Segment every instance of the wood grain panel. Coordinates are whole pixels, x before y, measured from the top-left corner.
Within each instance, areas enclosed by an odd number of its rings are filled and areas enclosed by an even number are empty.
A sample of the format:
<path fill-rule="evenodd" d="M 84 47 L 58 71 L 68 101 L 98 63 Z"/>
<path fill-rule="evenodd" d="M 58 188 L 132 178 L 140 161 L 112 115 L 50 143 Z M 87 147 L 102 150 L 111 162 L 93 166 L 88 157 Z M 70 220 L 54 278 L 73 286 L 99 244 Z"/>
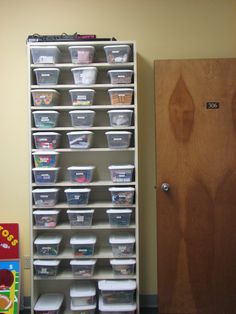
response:
<path fill-rule="evenodd" d="M 160 304 L 160 313 L 199 314 L 236 314 L 236 156 L 236 59 L 202 59 L 200 60 L 163 60 L 155 61 L 156 144 L 157 172 L 157 218 L 158 274 L 158 288 Z M 160 187 L 163 182 L 168 182 L 171 187 L 168 193 L 163 192 Z M 214 107 L 218 103 L 219 109 L 206 109 Z"/>

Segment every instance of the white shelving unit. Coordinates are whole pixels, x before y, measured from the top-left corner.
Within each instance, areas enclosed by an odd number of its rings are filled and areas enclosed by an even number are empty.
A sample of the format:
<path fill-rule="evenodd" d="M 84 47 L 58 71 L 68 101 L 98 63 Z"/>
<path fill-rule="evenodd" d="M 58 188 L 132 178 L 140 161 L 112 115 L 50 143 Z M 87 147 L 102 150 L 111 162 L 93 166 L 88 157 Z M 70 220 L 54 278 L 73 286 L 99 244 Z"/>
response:
<path fill-rule="evenodd" d="M 138 198 L 138 136 L 137 123 L 138 119 L 137 104 L 137 82 L 136 49 L 135 42 L 130 41 L 93 42 L 51 42 L 27 43 L 29 64 L 28 62 L 29 86 L 28 91 L 30 126 L 30 157 L 32 161 L 30 165 L 30 175 L 32 179 L 30 186 L 31 249 L 31 304 L 32 312 L 37 299 L 42 293 L 53 292 L 62 292 L 65 296 L 64 313 L 70 313 L 70 303 L 69 292 L 71 284 L 78 279 L 74 277 L 70 267 L 69 261 L 75 258 L 70 247 L 70 237 L 79 234 L 94 234 L 97 238 L 95 253 L 91 258 L 97 260 L 94 275 L 88 280 L 113 279 L 131 279 L 137 282 L 136 298 L 137 304 L 137 313 L 139 313 L 139 241 Z M 32 134 L 38 131 L 42 132 L 47 131 L 59 132 L 63 137 L 59 147 L 53 151 L 60 153 L 59 162 L 60 171 L 57 182 L 52 186 L 60 189 L 59 201 L 52 209 L 60 209 L 60 220 L 55 228 L 44 228 L 34 225 L 33 211 L 40 208 L 34 205 L 32 194 L 32 190 L 41 187 L 34 182 L 32 172 L 34 165 L 32 153 L 36 151 Z M 127 258 L 136 258 L 136 270 L 134 275 L 118 277 L 113 275 L 109 260 L 114 258 L 111 247 L 108 240 L 110 235 L 117 232 L 123 232 L 135 235 L 136 242 L 135 247 L 135 253 Z M 42 256 L 37 256 L 34 244 L 34 238 L 45 233 L 61 234 L 63 239 L 59 254 L 55 256 L 45 256 L 43 259 L 57 259 L 61 261 L 57 276 L 44 278 L 37 276 L 34 271 L 33 263 L 35 259 L 42 259 Z M 94 110 L 96 114 L 94 126 L 85 130 L 94 131 L 94 139 L 92 147 L 88 149 L 70 149 L 67 141 L 66 132 L 81 130 L 81 128 L 75 128 L 70 125 L 69 110 L 83 110 L 85 109 Z M 93 208 L 95 211 L 92 226 L 88 228 L 71 227 L 66 214 L 66 209 Z M 59 61 L 55 64 L 33 64 L 31 54 L 31 47 L 56 46 L 60 49 Z M 71 183 L 68 178 L 67 166 L 82 165 L 94 165 L 96 168 L 93 182 L 86 184 Z M 34 106 L 31 94 L 31 89 L 56 89 L 60 94 L 60 101 L 58 106 L 44 107 Z M 88 65 L 71 63 L 68 46 L 90 45 L 95 47 L 95 62 Z M 134 181 L 127 183 L 112 183 L 109 173 L 108 166 L 112 164 L 126 164 L 134 164 L 135 168 Z M 111 149 L 107 146 L 105 131 L 125 130 L 132 132 L 132 141 L 130 147 L 126 149 Z M 129 45 L 131 49 L 131 57 L 130 62 L 109 64 L 106 60 L 104 46 L 109 45 L 122 45 Z M 106 214 L 106 208 L 126 208 L 133 208 L 131 224 L 127 227 L 111 227 Z M 36 110 L 57 110 L 60 115 L 58 126 L 54 128 L 36 128 L 31 114 Z M 135 200 L 133 205 L 114 205 L 111 201 L 111 197 L 108 187 L 128 186 L 135 188 Z M 92 85 L 75 85 L 71 69 L 82 66 L 92 66 L 97 68 L 98 72 L 97 83 Z M 69 187 L 88 187 L 92 189 L 88 205 L 67 205 L 64 189 Z M 133 104 L 126 106 L 111 106 L 107 91 L 111 88 L 134 88 Z M 110 127 L 107 111 L 112 109 L 133 109 L 133 124 L 129 127 Z M 94 104 L 90 106 L 72 106 L 68 89 L 91 88 L 96 91 Z M 57 85 L 37 85 L 33 69 L 44 67 L 60 68 L 60 77 Z M 113 69 L 128 69 L 134 71 L 132 84 L 111 84 L 107 76 L 107 71 Z M 49 185 L 42 186 L 49 187 Z"/>

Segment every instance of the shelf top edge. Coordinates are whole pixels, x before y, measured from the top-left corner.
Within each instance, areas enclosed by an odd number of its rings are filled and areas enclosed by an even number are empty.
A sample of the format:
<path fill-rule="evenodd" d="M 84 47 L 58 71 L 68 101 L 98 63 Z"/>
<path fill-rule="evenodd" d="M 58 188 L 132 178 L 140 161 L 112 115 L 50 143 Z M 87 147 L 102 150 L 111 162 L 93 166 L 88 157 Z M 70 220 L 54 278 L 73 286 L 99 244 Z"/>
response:
<path fill-rule="evenodd" d="M 135 45 L 137 41 L 133 40 L 115 41 L 102 41 L 96 40 L 98 41 L 57 41 L 39 42 L 27 42 L 26 45 L 30 47 L 35 46 L 49 46 L 47 45 L 56 46 L 64 46 L 83 45 L 94 45 L 96 46 L 111 45 L 130 44 Z"/>

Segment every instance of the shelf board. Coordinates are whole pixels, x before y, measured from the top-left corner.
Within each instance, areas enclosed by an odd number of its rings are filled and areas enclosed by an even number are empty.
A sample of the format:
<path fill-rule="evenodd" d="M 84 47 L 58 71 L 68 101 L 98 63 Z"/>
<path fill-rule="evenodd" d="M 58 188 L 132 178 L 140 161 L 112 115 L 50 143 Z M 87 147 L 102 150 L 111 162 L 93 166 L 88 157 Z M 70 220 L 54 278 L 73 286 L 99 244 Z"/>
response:
<path fill-rule="evenodd" d="M 99 266 L 99 270 L 96 270 L 96 264 L 95 266 L 95 271 L 93 276 L 91 277 L 87 277 L 83 278 L 79 277 L 73 275 L 72 270 L 68 269 L 63 270 L 58 272 L 57 276 L 45 277 L 36 276 L 35 274 L 34 279 L 36 280 L 73 280 L 77 279 L 82 280 L 92 280 L 111 279 L 136 279 L 136 275 L 116 276 L 113 273 L 111 269 L 107 268 L 100 268 Z"/>
<path fill-rule="evenodd" d="M 81 149 L 77 149 L 63 148 L 55 149 L 52 151 L 61 152 L 73 152 L 71 153 L 77 152 L 75 153 L 82 152 L 114 152 L 131 151 L 135 151 L 135 148 L 133 147 L 130 148 L 118 149 L 103 148 L 99 148 Z M 36 152 L 40 150 L 38 149 L 32 149 L 32 152 Z M 51 151 L 53 150 L 49 150 L 47 151 Z"/>
<path fill-rule="evenodd" d="M 61 202 L 63 203 L 59 203 L 54 206 L 53 205 L 53 209 L 59 208 L 63 209 L 67 209 L 86 208 L 134 208 L 137 206 L 134 204 L 124 204 L 120 205 L 114 204 L 110 202 L 92 202 L 87 205 L 70 205 L 64 202 L 65 203 Z M 47 209 L 50 207 L 42 207 L 33 205 L 32 208 L 35 209 L 39 209 L 39 208 L 43 209 Z M 50 208 L 52 208 L 51 206 Z"/>
<path fill-rule="evenodd" d="M 31 89 L 55 89 L 59 90 L 68 89 L 79 89 L 79 88 L 83 89 L 87 88 L 98 89 L 105 90 L 103 89 L 120 88 L 134 88 L 134 84 L 89 84 L 85 85 L 67 84 L 55 84 L 53 85 L 31 85 Z"/>
<path fill-rule="evenodd" d="M 134 181 L 130 182 L 115 183 L 111 181 L 93 181 L 89 183 L 83 183 L 85 184 L 77 183 L 73 183 L 69 181 L 63 181 L 61 182 L 57 182 L 53 184 L 41 184 L 32 183 L 32 187 L 64 187 L 73 186 L 77 187 L 94 186 L 131 186 L 137 184 Z"/>
<path fill-rule="evenodd" d="M 53 68 L 68 69 L 80 67 L 96 67 L 100 69 L 125 69 L 129 68 L 129 69 L 134 67 L 134 63 L 133 62 L 119 63 L 115 63 L 99 62 L 95 62 L 97 63 L 81 64 L 67 63 L 47 64 L 31 64 L 31 68 L 43 68 L 47 67 Z"/>
<path fill-rule="evenodd" d="M 41 131 L 39 132 L 48 131 L 46 132 L 51 131 L 78 131 L 85 130 L 98 131 L 102 130 L 101 131 L 105 130 L 103 131 L 110 130 L 108 131 L 127 130 L 132 130 L 136 129 L 132 126 L 133 127 L 114 127 L 107 126 L 103 127 L 79 127 L 81 128 L 75 127 L 64 127 L 46 128 L 32 128 L 32 131 Z"/>
<path fill-rule="evenodd" d="M 123 227 L 122 226 L 120 227 L 112 226 L 108 223 L 100 222 L 96 222 L 91 225 L 93 226 L 87 227 L 75 227 L 77 226 L 71 227 L 69 223 L 63 223 L 59 224 L 54 228 L 47 228 L 34 226 L 33 229 L 36 230 L 58 230 L 93 230 L 106 229 L 111 230 L 115 229 L 119 230 L 130 229 L 135 229 L 136 227 L 137 226 L 133 223 L 129 225 L 131 226 Z"/>
<path fill-rule="evenodd" d="M 31 106 L 31 110 L 44 110 L 42 111 L 49 110 L 86 110 L 90 109 L 99 110 L 108 110 L 127 109 L 131 109 L 135 108 L 135 105 L 93 105 L 89 106 Z"/>

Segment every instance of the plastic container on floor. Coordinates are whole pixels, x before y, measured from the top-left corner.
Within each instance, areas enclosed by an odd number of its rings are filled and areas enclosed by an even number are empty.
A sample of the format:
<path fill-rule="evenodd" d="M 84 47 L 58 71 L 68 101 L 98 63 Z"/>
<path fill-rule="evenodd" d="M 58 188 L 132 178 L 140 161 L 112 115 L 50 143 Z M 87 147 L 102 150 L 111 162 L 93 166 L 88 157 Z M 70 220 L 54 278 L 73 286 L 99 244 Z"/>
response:
<path fill-rule="evenodd" d="M 36 106 L 46 106 L 44 107 L 51 106 L 57 106 L 59 102 L 59 97 L 60 95 L 56 90 L 52 89 L 41 89 L 39 90 L 31 90 L 31 92 L 33 100 L 33 105 Z"/>
<path fill-rule="evenodd" d="M 71 306 L 70 308 L 72 312 L 76 312 L 76 314 L 95 314 L 96 312 L 96 301 L 95 303 L 91 305 L 77 306 L 73 306 L 71 302 Z"/>
<path fill-rule="evenodd" d="M 36 303 L 34 307 L 34 310 L 36 314 L 59 314 L 60 310 L 61 307 L 64 299 L 64 295 L 60 293 L 47 293 L 40 295 L 40 296 Z"/>
<path fill-rule="evenodd" d="M 68 47 L 71 57 L 71 59 L 72 63 L 77 64 L 77 63 L 86 64 L 91 63 L 93 62 L 95 49 L 93 46 L 72 46 Z"/>
<path fill-rule="evenodd" d="M 107 168 L 109 168 L 112 182 L 116 183 L 120 182 L 121 183 L 127 182 L 131 182 L 133 178 L 134 165 L 111 165 Z"/>
<path fill-rule="evenodd" d="M 127 127 L 131 126 L 131 124 L 133 112 L 132 110 L 109 110 L 108 112 L 109 116 L 110 124 L 112 127 L 118 127 L 122 126 L 123 127 Z"/>
<path fill-rule="evenodd" d="M 72 272 L 75 277 L 82 278 L 89 278 L 93 276 L 94 272 L 95 264 L 96 264 L 96 260 L 73 260 L 69 262 L 72 268 Z"/>
<path fill-rule="evenodd" d="M 42 47 L 31 47 L 31 51 L 32 59 L 34 64 L 54 64 L 58 62 L 59 53 L 60 53 L 59 49 L 55 46 L 49 46 L 45 47 L 41 46 Z"/>
<path fill-rule="evenodd" d="M 59 250 L 60 244 L 62 240 L 62 236 L 60 235 L 56 235 L 45 234 L 38 236 L 34 241 L 35 247 L 36 245 L 37 254 L 41 256 L 56 256 L 59 254 Z"/>
<path fill-rule="evenodd" d="M 77 106 L 89 106 L 93 105 L 94 96 L 95 94 L 95 90 L 91 89 L 73 89 L 69 91 L 71 99 L 72 105 Z"/>
<path fill-rule="evenodd" d="M 70 181 L 74 183 L 90 183 L 92 180 L 93 176 L 93 172 L 95 168 L 94 166 L 72 166 L 67 168 L 69 172 Z"/>
<path fill-rule="evenodd" d="M 129 147 L 132 134 L 131 132 L 127 131 L 109 131 L 105 133 L 107 138 L 108 146 L 109 148 L 114 149 L 124 149 Z"/>
<path fill-rule="evenodd" d="M 86 149 L 90 148 L 92 144 L 93 132 L 87 131 L 76 131 L 72 132 L 68 132 L 67 134 L 70 148 L 75 149 Z"/>
<path fill-rule="evenodd" d="M 79 68 L 75 68 L 71 69 L 73 76 L 74 80 L 74 84 L 79 85 L 87 85 L 94 84 L 96 83 L 97 73 L 97 68 L 95 67 L 77 67 Z"/>
<path fill-rule="evenodd" d="M 37 210 L 33 212 L 33 213 L 35 220 L 36 226 L 39 227 L 48 228 L 52 228 L 56 227 L 58 221 L 59 211 L 60 210 Z"/>
<path fill-rule="evenodd" d="M 86 188 L 80 188 L 82 189 L 74 188 L 67 188 L 69 189 L 65 189 L 66 196 L 68 205 L 87 205 L 89 201 L 89 197 L 91 190 L 92 189 Z"/>
<path fill-rule="evenodd" d="M 133 204 L 135 188 L 131 187 L 113 187 L 109 188 L 109 190 L 111 193 L 112 203 L 118 205 L 128 205 Z"/>
<path fill-rule="evenodd" d="M 111 84 L 130 84 L 132 82 L 133 70 L 109 70 L 108 73 L 108 75 L 110 79 Z"/>
<path fill-rule="evenodd" d="M 111 244 L 112 248 L 112 252 L 115 258 L 116 257 L 127 257 L 133 254 L 134 254 L 134 250 L 135 238 L 133 235 L 127 234 L 120 234 L 116 235 L 111 235 L 109 238 L 109 243 Z"/>
<path fill-rule="evenodd" d="M 35 152 L 32 154 L 33 156 L 35 167 L 44 168 L 52 168 L 56 167 L 59 153 L 58 152 L 50 151 L 47 152 L 43 151 L 37 151 L 39 152 Z"/>
<path fill-rule="evenodd" d="M 56 276 L 58 272 L 58 269 L 60 262 L 59 260 L 35 260 L 33 263 L 35 270 L 36 275 L 42 277 L 49 277 Z"/>
<path fill-rule="evenodd" d="M 59 145 L 61 135 L 59 133 L 53 132 L 35 132 L 37 133 L 33 133 L 34 140 L 36 149 L 56 149 Z"/>
<path fill-rule="evenodd" d="M 109 218 L 109 222 L 111 226 L 120 227 L 128 227 L 130 224 L 130 220 L 132 212 L 132 210 L 130 209 L 109 209 L 105 212 L 107 213 Z"/>
<path fill-rule="evenodd" d="M 35 127 L 40 128 L 53 128 L 57 126 L 58 116 L 59 118 L 59 113 L 56 111 L 34 111 L 33 114 L 35 125 Z"/>
<path fill-rule="evenodd" d="M 78 227 L 78 226 L 83 227 L 89 227 L 92 225 L 92 221 L 94 212 L 94 209 L 84 210 L 72 210 L 68 209 L 67 212 L 71 227 L 75 226 Z"/>
<path fill-rule="evenodd" d="M 69 112 L 71 119 L 71 123 L 73 127 L 79 127 L 83 128 L 92 127 L 94 123 L 95 113 L 95 111 L 89 110 L 75 110 Z"/>
<path fill-rule="evenodd" d="M 33 168 L 33 172 L 35 180 L 35 183 L 38 185 L 45 185 L 54 184 L 57 180 L 59 168 L 57 167 L 51 168 L 47 167 L 45 168 L 39 167 L 41 168 Z"/>
<path fill-rule="evenodd" d="M 83 235 L 84 236 L 73 236 L 70 240 L 70 245 L 71 243 L 72 250 L 75 256 L 93 256 L 94 254 L 94 249 L 96 242 L 96 237 L 92 235 L 91 236 L 87 236 Z"/>
<path fill-rule="evenodd" d="M 99 312 L 101 314 L 135 314 L 136 312 L 136 303 L 130 304 L 104 304 L 102 297 L 100 295 L 99 300 L 99 306 L 98 304 Z"/>
<path fill-rule="evenodd" d="M 107 45 L 109 46 L 104 46 L 105 53 L 106 55 L 106 59 L 108 63 L 123 63 L 128 62 L 130 57 L 131 49 L 129 45 Z"/>
<path fill-rule="evenodd" d="M 134 275 L 134 271 L 136 262 L 134 259 L 114 259 L 110 260 L 110 262 L 111 265 L 113 270 L 113 274 L 116 276 L 129 276 Z"/>
<path fill-rule="evenodd" d="M 37 85 L 54 85 L 58 84 L 60 69 L 56 68 L 37 68 L 33 70 L 35 73 L 36 77 Z"/>
<path fill-rule="evenodd" d="M 37 188 L 32 191 L 33 196 L 35 205 L 38 207 L 51 207 L 55 206 L 58 200 L 59 189 L 57 188 Z"/>

